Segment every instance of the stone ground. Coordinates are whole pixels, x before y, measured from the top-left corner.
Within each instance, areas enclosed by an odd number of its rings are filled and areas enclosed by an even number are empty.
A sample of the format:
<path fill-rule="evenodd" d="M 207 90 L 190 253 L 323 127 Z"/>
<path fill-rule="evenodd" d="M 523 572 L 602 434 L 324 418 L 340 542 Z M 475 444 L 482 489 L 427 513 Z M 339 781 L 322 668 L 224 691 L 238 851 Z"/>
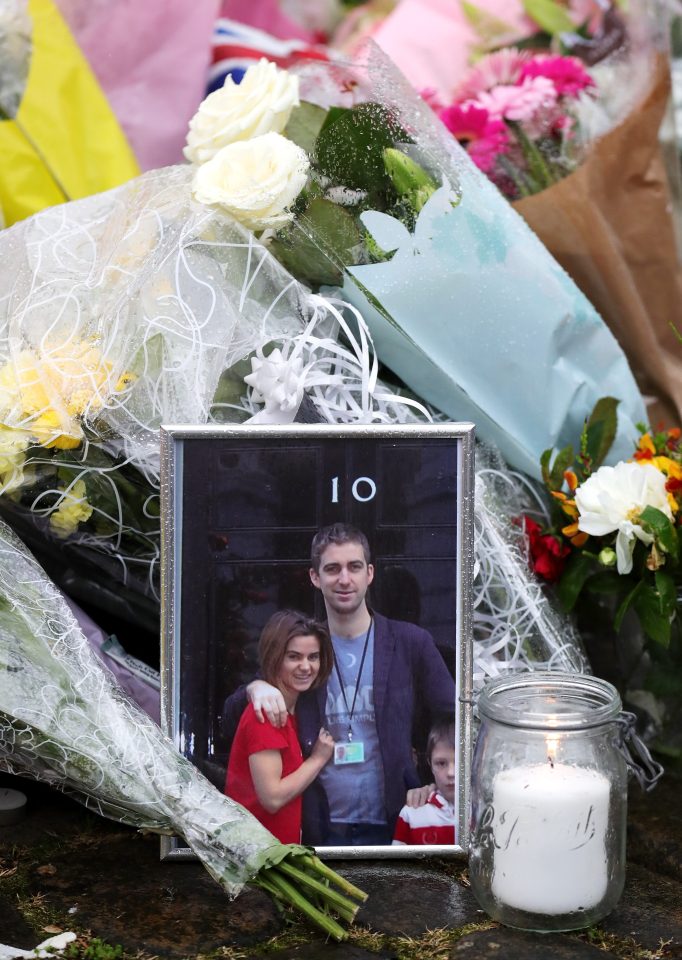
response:
<path fill-rule="evenodd" d="M 644 795 L 633 787 L 629 812 L 628 875 L 622 903 L 596 928 L 577 934 L 540 935 L 515 931 L 487 921 L 468 888 L 465 861 L 375 861 L 337 862 L 331 864 L 370 895 L 346 944 L 328 942 L 289 916 L 280 915 L 267 895 L 250 889 L 231 903 L 199 863 L 159 861 L 159 840 L 97 817 L 66 797 L 32 782 L 0 775 L 0 786 L 19 788 L 29 796 L 28 814 L 18 826 L 0 827 L 0 943 L 28 949 L 60 930 L 72 930 L 80 936 L 70 960 L 143 960 L 151 956 L 178 960 L 208 955 L 234 960 L 390 960 L 548 960 L 597 960 L 605 954 L 629 960 L 682 960 L 682 782 L 667 775 L 652 794 Z"/>

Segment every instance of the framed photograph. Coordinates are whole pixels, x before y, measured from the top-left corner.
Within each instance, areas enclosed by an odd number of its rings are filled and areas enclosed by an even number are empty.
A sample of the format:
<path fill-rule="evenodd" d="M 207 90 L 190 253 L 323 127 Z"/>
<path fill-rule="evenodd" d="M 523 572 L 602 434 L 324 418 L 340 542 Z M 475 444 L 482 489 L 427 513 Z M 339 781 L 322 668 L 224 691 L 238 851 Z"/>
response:
<path fill-rule="evenodd" d="M 473 543 L 473 424 L 453 423 L 432 425 L 350 426 L 299 424 L 281 426 L 162 427 L 162 724 L 179 749 L 220 789 L 249 809 L 282 842 L 304 842 L 326 857 L 386 857 L 463 855 L 467 848 L 470 773 Z M 190 859 L 193 855 L 181 838 L 162 838 L 162 858 Z"/>

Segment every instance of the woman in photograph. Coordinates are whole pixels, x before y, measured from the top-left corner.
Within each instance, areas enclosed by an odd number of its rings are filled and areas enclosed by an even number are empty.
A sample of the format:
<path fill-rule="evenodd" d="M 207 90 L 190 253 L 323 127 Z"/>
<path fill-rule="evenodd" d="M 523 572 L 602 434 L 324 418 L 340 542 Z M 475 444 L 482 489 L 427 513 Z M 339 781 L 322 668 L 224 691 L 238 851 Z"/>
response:
<path fill-rule="evenodd" d="M 333 654 L 330 637 L 325 627 L 295 611 L 285 610 L 274 614 L 265 625 L 259 641 L 260 677 L 280 690 L 287 708 L 287 723 L 282 727 L 274 727 L 265 716 L 261 722 L 250 703 L 244 710 L 233 741 L 228 764 L 225 793 L 246 808 L 282 843 L 299 843 L 301 838 L 302 793 L 310 785 L 333 754 L 334 742 L 330 734 L 322 727 L 308 759 L 304 760 L 298 738 L 295 711 L 298 695 L 326 682 L 333 665 Z"/>

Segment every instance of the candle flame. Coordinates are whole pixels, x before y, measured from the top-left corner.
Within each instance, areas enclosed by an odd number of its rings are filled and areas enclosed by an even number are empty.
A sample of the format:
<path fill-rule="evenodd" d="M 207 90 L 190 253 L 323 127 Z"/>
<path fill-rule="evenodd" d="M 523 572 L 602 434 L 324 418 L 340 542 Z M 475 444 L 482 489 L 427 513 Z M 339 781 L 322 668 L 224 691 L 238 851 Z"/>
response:
<path fill-rule="evenodd" d="M 546 741 L 547 759 L 553 768 L 560 740 L 559 736 L 546 736 Z"/>

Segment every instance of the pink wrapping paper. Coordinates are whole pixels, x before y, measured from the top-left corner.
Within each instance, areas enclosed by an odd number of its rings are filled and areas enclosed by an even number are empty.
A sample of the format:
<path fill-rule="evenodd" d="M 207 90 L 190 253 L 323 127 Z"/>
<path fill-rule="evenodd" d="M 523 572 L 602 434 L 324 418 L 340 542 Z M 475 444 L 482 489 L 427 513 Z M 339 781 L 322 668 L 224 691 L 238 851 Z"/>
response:
<path fill-rule="evenodd" d="M 181 162 L 188 123 L 204 95 L 211 48 L 212 29 L 219 12 L 219 0 L 119 0 L 55 0 L 90 64 L 114 111 L 143 170 Z"/>
<path fill-rule="evenodd" d="M 222 0 L 220 16 L 255 27 L 282 39 L 299 39 L 308 42 L 314 42 L 320 38 L 293 21 L 282 12 L 278 0 Z"/>
<path fill-rule="evenodd" d="M 433 88 L 443 101 L 449 102 L 455 89 L 469 65 L 469 59 L 472 49 L 479 42 L 457 0 L 403 0 L 372 34 L 373 38 L 394 61 L 417 90 Z M 525 16 L 520 0 L 472 0 L 473 5 L 510 26 L 510 36 L 518 38 L 530 35 L 537 30 Z"/>

